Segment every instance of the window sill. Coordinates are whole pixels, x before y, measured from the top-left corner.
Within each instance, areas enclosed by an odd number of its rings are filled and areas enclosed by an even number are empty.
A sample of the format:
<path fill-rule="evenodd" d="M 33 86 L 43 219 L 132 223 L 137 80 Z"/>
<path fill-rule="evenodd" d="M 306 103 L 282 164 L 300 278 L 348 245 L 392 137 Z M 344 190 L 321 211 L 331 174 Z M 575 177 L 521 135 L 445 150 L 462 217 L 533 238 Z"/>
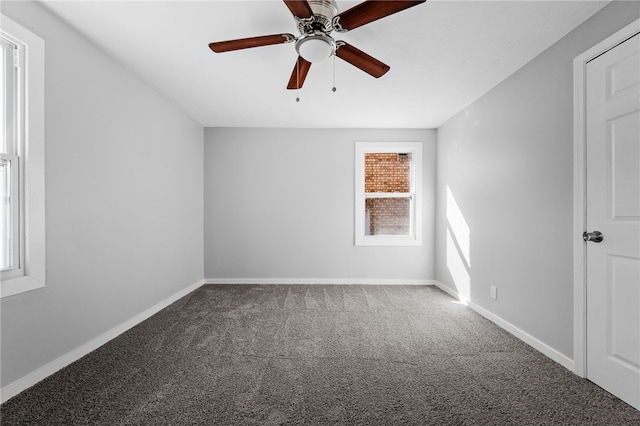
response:
<path fill-rule="evenodd" d="M 23 276 L 21 277 L 3 281 L 0 290 L 0 298 L 4 298 L 25 292 L 45 287 L 45 283 L 44 279 L 36 279 L 32 276 Z"/>
<path fill-rule="evenodd" d="M 414 237 L 390 236 L 357 236 L 355 244 L 357 246 L 396 246 L 394 247 L 403 246 L 411 247 L 418 246 L 422 246 L 422 240 Z"/>

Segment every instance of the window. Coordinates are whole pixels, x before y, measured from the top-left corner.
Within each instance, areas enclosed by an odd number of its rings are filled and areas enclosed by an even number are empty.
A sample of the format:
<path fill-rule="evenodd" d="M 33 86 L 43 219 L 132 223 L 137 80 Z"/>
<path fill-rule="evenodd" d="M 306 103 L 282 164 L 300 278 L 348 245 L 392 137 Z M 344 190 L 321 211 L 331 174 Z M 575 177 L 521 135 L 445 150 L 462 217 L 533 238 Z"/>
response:
<path fill-rule="evenodd" d="M 6 17 L 1 15 L 0 40 L 2 51 L 0 75 L 0 118 L 2 126 L 0 133 L 0 296 L 4 297 L 41 287 L 45 285 L 44 230 L 44 42 L 33 33 Z"/>
<path fill-rule="evenodd" d="M 356 245 L 381 245 L 409 246 L 422 244 L 421 219 L 421 195 L 420 186 L 422 179 L 421 165 L 422 156 L 420 143 L 401 143 L 397 142 L 383 143 L 357 142 L 356 147 L 356 172 L 355 241 Z"/>
<path fill-rule="evenodd" d="M 19 79 L 20 75 L 19 68 L 20 53 L 19 46 L 4 36 L 0 39 L 2 50 L 2 83 L 0 90 L 2 97 L 2 102 L 0 106 L 2 113 L 2 131 L 0 137 L 0 186 L 2 193 L 2 202 L 0 214 L 0 233 L 1 243 L 0 270 L 3 274 L 4 279 L 21 274 L 21 259 L 20 250 L 24 244 L 20 239 L 21 211 L 19 207 L 21 200 L 19 186 L 20 180 L 20 168 L 21 150 L 19 126 L 20 118 L 19 109 L 23 92 Z"/>

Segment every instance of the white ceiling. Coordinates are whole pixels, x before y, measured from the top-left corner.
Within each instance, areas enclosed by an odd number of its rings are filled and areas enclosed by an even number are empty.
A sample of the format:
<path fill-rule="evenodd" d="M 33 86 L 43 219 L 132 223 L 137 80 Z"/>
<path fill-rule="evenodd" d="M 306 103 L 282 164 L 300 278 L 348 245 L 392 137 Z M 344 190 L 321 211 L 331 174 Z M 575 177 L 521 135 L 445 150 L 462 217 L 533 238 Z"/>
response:
<path fill-rule="evenodd" d="M 46 6 L 74 27 L 93 43 L 140 77 L 205 127 L 393 128 L 435 128 L 460 111 L 547 48 L 608 3 L 596 1 L 430 1 L 343 34 L 333 34 L 391 66 L 391 71 L 377 80 L 340 59 L 336 61 L 336 93 L 331 92 L 333 84 L 333 60 L 313 64 L 296 103 L 296 91 L 285 90 L 297 57 L 293 43 L 215 54 L 208 47 L 208 42 L 281 33 L 299 34 L 287 6 L 281 0 L 237 1 L 69 1 L 43 0 Z M 340 12 L 359 3 L 337 0 Z"/>

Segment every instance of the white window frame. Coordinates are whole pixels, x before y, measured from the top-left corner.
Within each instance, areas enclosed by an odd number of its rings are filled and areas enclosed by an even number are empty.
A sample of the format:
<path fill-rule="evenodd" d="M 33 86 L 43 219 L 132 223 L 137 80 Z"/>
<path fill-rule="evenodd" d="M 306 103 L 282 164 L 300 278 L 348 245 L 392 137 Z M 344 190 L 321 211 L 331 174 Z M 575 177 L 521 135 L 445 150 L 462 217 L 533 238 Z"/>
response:
<path fill-rule="evenodd" d="M 17 268 L 0 273 L 0 297 L 2 298 L 44 287 L 46 283 L 45 242 L 45 207 L 44 162 L 45 158 L 44 141 L 44 100 L 45 68 L 44 40 L 27 29 L 4 15 L 0 15 L 0 35 L 17 46 L 17 57 L 19 93 L 17 109 L 15 140 L 16 152 L 11 155 L 2 155 L 3 160 L 11 162 L 14 174 L 20 182 L 14 183 L 19 201 L 17 217 L 19 236 L 18 248 L 14 250 L 13 256 L 17 256 L 16 262 Z"/>
<path fill-rule="evenodd" d="M 355 246 L 422 246 L 422 143 L 418 142 L 355 142 Z M 411 169 L 411 230 L 410 235 L 366 235 L 365 228 L 366 221 L 365 216 L 365 201 L 367 197 L 365 193 L 365 153 L 411 153 Z M 386 198 L 394 197 L 395 193 L 384 194 Z M 379 196 L 371 194 L 372 198 Z M 407 194 L 401 194 L 403 198 Z"/>
<path fill-rule="evenodd" d="M 20 182 L 19 157 L 15 155 L 0 153 L 0 164 L 5 165 L 8 171 L 2 180 L 5 185 L 4 192 L 7 195 L 0 201 L 4 204 L 2 208 L 7 208 L 9 221 L 9 225 L 3 222 L 1 225 L 4 229 L 0 230 L 0 234 L 4 238 L 10 235 L 11 239 L 10 249 L 2 253 L 3 256 L 7 256 L 10 264 L 15 265 L 14 268 L 4 271 L 0 271 L 3 281 L 9 279 L 19 277 L 24 275 L 22 266 L 20 262 L 23 257 L 21 253 L 24 243 L 20 229 L 21 222 L 20 195 Z"/>

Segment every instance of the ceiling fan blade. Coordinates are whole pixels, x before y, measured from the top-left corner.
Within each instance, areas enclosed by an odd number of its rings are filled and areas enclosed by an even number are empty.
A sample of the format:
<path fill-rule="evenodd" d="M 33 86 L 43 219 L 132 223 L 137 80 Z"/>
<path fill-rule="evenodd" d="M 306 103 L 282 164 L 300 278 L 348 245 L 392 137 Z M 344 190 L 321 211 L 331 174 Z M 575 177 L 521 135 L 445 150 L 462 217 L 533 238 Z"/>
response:
<path fill-rule="evenodd" d="M 302 88 L 303 84 L 311 66 L 311 62 L 306 61 L 305 59 L 299 56 L 286 89 L 292 90 Z"/>
<path fill-rule="evenodd" d="M 254 37 L 210 43 L 209 46 L 211 50 L 217 53 L 221 53 L 231 51 L 264 46 L 277 44 L 288 43 L 296 40 L 292 34 L 275 34 L 264 36 Z"/>
<path fill-rule="evenodd" d="M 312 10 L 307 0 L 284 0 L 284 2 L 295 17 L 302 18 L 309 18 L 314 15 Z"/>
<path fill-rule="evenodd" d="M 381 0 L 367 0 L 337 15 L 334 19 L 334 27 L 336 31 L 341 32 L 349 31 L 369 23 L 425 2 L 426 0 L 390 0 L 385 1 Z"/>
<path fill-rule="evenodd" d="M 339 46 L 336 50 L 335 55 L 376 78 L 380 77 L 390 70 L 389 66 L 374 58 L 360 50 L 342 41 L 338 41 Z"/>

